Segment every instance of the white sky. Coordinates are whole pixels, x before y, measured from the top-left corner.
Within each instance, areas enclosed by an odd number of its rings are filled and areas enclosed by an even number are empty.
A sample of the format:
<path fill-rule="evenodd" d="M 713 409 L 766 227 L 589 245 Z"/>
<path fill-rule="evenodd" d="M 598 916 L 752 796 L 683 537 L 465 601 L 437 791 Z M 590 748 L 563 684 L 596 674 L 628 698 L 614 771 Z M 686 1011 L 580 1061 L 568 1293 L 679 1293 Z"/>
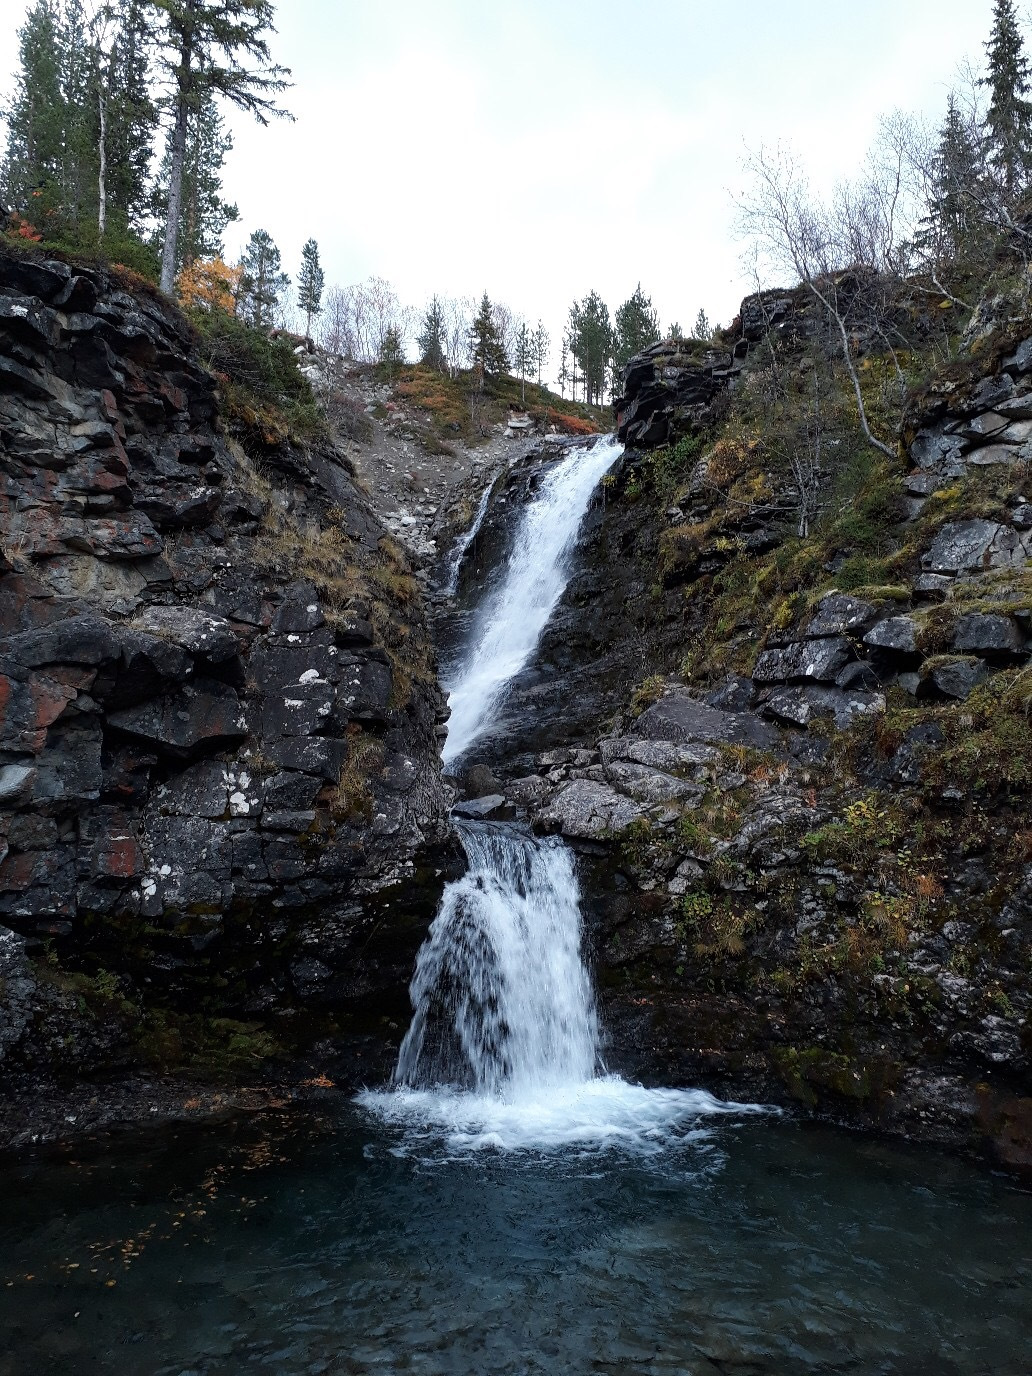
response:
<path fill-rule="evenodd" d="M 748 288 L 734 239 L 732 194 L 740 187 L 743 148 L 788 139 L 821 181 L 853 172 L 883 115 L 896 107 L 939 117 L 960 60 L 982 61 L 993 0 L 739 0 L 733 5 L 706 0 L 464 0 L 278 0 L 274 58 L 293 69 L 294 87 L 285 98 L 297 121 L 262 127 L 234 117 L 235 148 L 227 165 L 226 190 L 243 217 L 226 242 L 233 256 L 254 227 L 265 227 L 282 249 L 285 269 L 295 275 L 304 239 L 317 238 L 328 281 L 346 284 L 376 273 L 392 281 L 404 301 L 420 307 L 431 294 L 489 294 L 534 321 L 542 315 L 556 340 L 571 301 L 596 288 L 615 310 L 640 280 L 666 324 L 691 325 L 701 305 L 714 321 L 728 322 Z M 27 0 L 0 0 L 0 80 L 7 89 Z"/>

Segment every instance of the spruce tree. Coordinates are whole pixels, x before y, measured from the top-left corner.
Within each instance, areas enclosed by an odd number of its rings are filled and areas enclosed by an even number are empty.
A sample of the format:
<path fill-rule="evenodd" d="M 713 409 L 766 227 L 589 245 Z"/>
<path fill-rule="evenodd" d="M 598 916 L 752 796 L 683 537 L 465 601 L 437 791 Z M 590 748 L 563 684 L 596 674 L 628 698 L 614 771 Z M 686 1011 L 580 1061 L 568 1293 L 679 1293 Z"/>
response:
<path fill-rule="evenodd" d="M 312 237 L 302 247 L 302 265 L 298 280 L 298 306 L 306 315 L 306 335 L 311 336 L 312 318 L 322 312 L 322 295 L 325 283 L 325 277 L 320 262 L 317 242 Z"/>
<path fill-rule="evenodd" d="M 702 342 L 708 342 L 712 339 L 713 329 L 704 308 L 700 308 L 692 332 L 691 339 Z"/>
<path fill-rule="evenodd" d="M 613 353 L 615 370 L 622 371 L 631 358 L 659 340 L 660 336 L 658 317 L 649 298 L 643 293 L 640 282 L 631 297 L 618 308 L 615 315 L 615 332 Z"/>
<path fill-rule="evenodd" d="M 683 330 L 678 321 L 669 326 L 665 337 L 674 340 L 680 340 L 684 338 Z"/>
<path fill-rule="evenodd" d="M 446 324 L 443 307 L 436 294 L 427 307 L 417 340 L 421 364 L 442 373 L 447 371 L 446 341 Z"/>
<path fill-rule="evenodd" d="M 478 310 L 470 329 L 470 351 L 474 367 L 479 365 L 485 374 L 505 372 L 508 367 L 508 359 L 495 322 L 492 304 L 485 290 Z"/>
<path fill-rule="evenodd" d="M 97 201 L 99 162 L 98 94 L 100 81 L 95 33 L 90 30 L 82 0 L 64 0 L 61 16 L 59 46 L 62 95 L 64 114 L 64 150 L 62 176 L 62 218 L 67 228 L 76 229 L 92 218 Z"/>
<path fill-rule="evenodd" d="M 516 374 L 521 380 L 521 403 L 526 404 L 526 382 L 528 375 L 532 375 L 535 366 L 534 351 L 534 336 L 525 320 L 521 320 L 515 329 L 513 366 Z"/>
<path fill-rule="evenodd" d="M 400 328 L 396 324 L 390 323 L 385 330 L 378 350 L 378 362 L 383 366 L 388 378 L 393 377 L 396 369 L 405 363 L 404 344 Z"/>
<path fill-rule="evenodd" d="M 549 362 L 550 336 L 548 331 L 541 320 L 539 320 L 533 336 L 533 356 L 538 385 L 542 386 L 543 373 Z"/>
<path fill-rule="evenodd" d="M 160 281 L 162 291 L 171 292 L 179 259 L 178 237 L 182 220 L 183 192 L 190 118 L 212 97 L 219 96 L 253 115 L 263 125 L 270 117 L 287 113 L 276 106 L 274 96 L 287 87 L 288 70 L 271 63 L 267 34 L 274 32 L 272 22 L 274 10 L 270 0 L 150 0 L 162 19 L 159 32 L 163 64 L 172 84 L 168 192 Z"/>
<path fill-rule="evenodd" d="M 19 31 L 19 64 L 13 97 L 7 114 L 8 134 L 2 184 L 7 204 L 24 215 L 38 227 L 62 210 L 64 193 L 65 108 L 61 66 L 61 18 L 57 0 L 36 0 Z"/>
<path fill-rule="evenodd" d="M 140 231 L 149 208 L 150 191 L 149 178 L 153 139 L 157 123 L 157 110 L 149 86 L 151 30 L 147 7 L 142 0 L 119 0 L 113 11 L 114 31 L 106 56 L 102 55 L 98 103 L 100 112 L 101 186 L 98 226 L 103 235 L 110 217 L 116 230 Z"/>
<path fill-rule="evenodd" d="M 932 166 L 926 213 L 915 239 L 915 246 L 934 260 L 953 260 L 962 254 L 977 223 L 975 195 L 980 178 L 978 152 L 974 138 L 959 109 L 952 91 Z"/>
<path fill-rule="evenodd" d="M 571 351 L 575 364 L 580 364 L 584 387 L 584 399 L 590 404 L 601 404 L 610 374 L 614 337 L 608 308 L 597 292 L 593 291 L 581 302 L 574 301 L 570 311 L 569 326 L 571 341 Z M 574 370 L 574 390 L 576 386 L 576 371 Z"/>
<path fill-rule="evenodd" d="M 273 325 L 283 291 L 290 285 L 289 276 L 281 271 L 281 254 L 267 231 L 259 229 L 252 233 L 240 262 L 241 271 L 239 314 L 246 322 L 258 328 L 268 329 Z"/>
<path fill-rule="evenodd" d="M 995 0 L 993 27 L 986 49 L 988 57 L 988 71 L 981 83 L 989 88 L 990 101 L 986 119 L 987 147 L 990 161 L 997 170 L 1009 196 L 1021 189 L 1032 165 L 1032 105 L 1027 98 L 1032 85 L 1032 71 L 1025 53 L 1013 0 Z"/>

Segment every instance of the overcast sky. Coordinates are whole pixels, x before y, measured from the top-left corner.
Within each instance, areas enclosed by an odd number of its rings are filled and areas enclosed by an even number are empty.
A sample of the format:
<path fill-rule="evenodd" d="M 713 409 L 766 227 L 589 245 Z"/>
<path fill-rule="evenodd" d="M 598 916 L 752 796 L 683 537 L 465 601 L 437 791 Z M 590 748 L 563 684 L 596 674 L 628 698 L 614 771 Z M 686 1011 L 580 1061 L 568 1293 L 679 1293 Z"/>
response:
<path fill-rule="evenodd" d="M 235 148 L 227 165 L 226 188 L 243 216 L 226 243 L 232 255 L 256 226 L 270 231 L 293 275 L 304 239 L 317 238 L 329 282 L 346 284 L 376 273 L 391 280 L 405 301 L 420 307 L 431 294 L 489 294 L 558 334 L 570 302 L 594 288 L 615 308 L 640 282 L 667 323 L 691 324 L 699 307 L 726 324 L 748 287 L 734 235 L 732 195 L 740 186 L 743 149 L 779 139 L 791 141 L 820 180 L 853 172 L 884 113 L 898 107 L 939 118 L 958 65 L 966 57 L 981 63 L 991 20 L 992 0 L 741 0 L 733 6 L 698 0 L 521 0 L 505 5 L 486 0 L 351 0 L 279 0 L 274 58 L 292 68 L 295 86 L 286 99 L 297 121 L 260 127 L 234 117 Z M 0 0 L 0 73 L 12 73 L 25 0 Z"/>

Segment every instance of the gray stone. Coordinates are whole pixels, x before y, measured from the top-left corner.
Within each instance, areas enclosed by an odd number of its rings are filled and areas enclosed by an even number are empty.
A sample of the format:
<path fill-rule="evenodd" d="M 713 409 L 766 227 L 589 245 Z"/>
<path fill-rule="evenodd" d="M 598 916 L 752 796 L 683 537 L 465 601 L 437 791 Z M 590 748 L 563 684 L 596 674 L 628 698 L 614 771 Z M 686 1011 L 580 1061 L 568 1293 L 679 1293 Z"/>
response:
<path fill-rule="evenodd" d="M 34 767 L 25 765 L 7 765 L 0 768 L 0 803 L 11 804 L 25 800 L 32 793 L 32 786 L 36 771 Z"/>
<path fill-rule="evenodd" d="M 916 436 L 910 448 L 910 456 L 916 466 L 923 469 L 934 469 L 939 468 L 953 460 L 959 459 L 965 446 L 963 439 L 957 435 L 949 435 L 931 431 L 921 431 Z"/>
<path fill-rule="evenodd" d="M 1032 393 L 1013 397 L 1003 402 L 996 408 L 1000 414 L 1004 415 L 1010 419 L 1032 419 Z"/>
<path fill-rule="evenodd" d="M 719 751 L 710 745 L 696 743 L 680 744 L 664 740 L 641 739 L 633 736 L 616 738 L 605 738 L 599 741 L 599 752 L 605 767 L 618 759 L 673 773 L 690 768 L 695 774 L 719 757 Z"/>
<path fill-rule="evenodd" d="M 915 595 L 927 600 L 938 601 L 944 600 L 949 596 L 954 585 L 954 580 L 945 574 L 922 573 L 916 576 L 911 583 L 912 590 Z"/>
<path fill-rule="evenodd" d="M 638 720 L 635 727 L 636 734 L 646 740 L 670 741 L 676 744 L 687 744 L 691 742 L 742 744 L 758 749 L 776 749 L 779 741 L 775 731 L 750 713 L 728 713 L 708 706 L 691 697 L 684 689 L 672 688 L 656 703 L 646 710 Z"/>
<path fill-rule="evenodd" d="M 955 627 L 952 648 L 959 653 L 970 653 L 994 655 L 1010 655 L 1021 652 L 1025 646 L 1025 638 L 1017 624 L 1011 617 L 999 614 L 970 613 L 961 617 Z"/>
<path fill-rule="evenodd" d="M 982 519 L 972 519 L 945 524 L 935 538 L 929 550 L 922 558 L 922 564 L 929 572 L 952 573 L 989 567 L 992 559 L 992 551 L 1004 528 L 997 523 Z"/>
<path fill-rule="evenodd" d="M 931 472 L 913 472 L 904 477 L 904 487 L 907 492 L 916 497 L 928 497 L 942 485 L 942 480 L 939 474 Z"/>
<path fill-rule="evenodd" d="M 551 788 L 546 780 L 537 775 L 531 775 L 509 781 L 505 785 L 505 792 L 510 801 L 521 807 L 539 807 L 551 793 Z"/>
<path fill-rule="evenodd" d="M 565 836 L 592 839 L 619 834 L 644 815 L 645 808 L 606 785 L 587 780 L 576 780 L 565 785 L 551 802 L 536 814 L 535 823 L 547 831 L 558 832 Z"/>
<path fill-rule="evenodd" d="M 832 637 L 817 640 L 798 642 L 780 649 L 765 650 L 758 656 L 752 677 L 759 683 L 787 682 L 802 679 L 818 682 L 833 682 L 840 671 L 853 656 L 853 649 L 849 641 L 842 637 Z"/>
<path fill-rule="evenodd" d="M 1021 343 L 1013 354 L 1007 357 L 1002 366 L 1010 371 L 1021 373 L 1032 371 L 1032 338 Z"/>
<path fill-rule="evenodd" d="M 1006 417 L 994 411 L 989 411 L 976 416 L 964 422 L 960 428 L 960 433 L 966 437 L 975 440 L 984 440 L 997 434 L 1006 429 L 1008 422 Z"/>
<path fill-rule="evenodd" d="M 1011 521 L 1016 528 L 1021 531 L 1026 531 L 1032 528 L 1032 504 L 1023 502 L 1014 508 L 1011 514 Z"/>
<path fill-rule="evenodd" d="M 702 796 L 701 786 L 641 764 L 625 762 L 616 762 L 606 768 L 606 776 L 609 782 L 638 801 L 652 805 L 677 799 Z"/>
<path fill-rule="evenodd" d="M 976 658 L 953 661 L 935 666 L 928 676 L 932 684 L 942 695 L 963 701 L 967 699 L 973 689 L 987 677 L 986 661 Z"/>
<path fill-rule="evenodd" d="M 904 615 L 889 618 L 875 625 L 864 637 L 864 644 L 872 648 L 908 656 L 918 652 L 917 644 L 918 626 L 911 617 Z"/>
<path fill-rule="evenodd" d="M 184 686 L 178 694 L 110 714 L 108 721 L 113 728 L 176 752 L 189 752 L 201 746 L 212 748 L 243 739 L 248 733 L 238 694 L 229 686 L 218 681 L 198 680 Z"/>
<path fill-rule="evenodd" d="M 878 613 L 875 607 L 868 602 L 845 593 L 832 593 L 820 599 L 817 609 L 806 630 L 807 637 L 835 636 L 867 628 L 876 618 Z"/>
<path fill-rule="evenodd" d="M 1016 420 L 1009 424 L 1005 430 L 997 437 L 999 442 L 1014 445 L 1021 445 L 1032 439 L 1032 419 L 1026 420 Z"/>
<path fill-rule="evenodd" d="M 878 675 L 872 665 L 866 661 L 855 661 L 844 668 L 836 679 L 836 686 L 842 689 L 857 690 L 878 691 L 882 685 Z"/>
<path fill-rule="evenodd" d="M 484 797 L 457 802 L 453 807 L 452 811 L 454 816 L 481 820 L 501 817 L 510 809 L 506 798 L 500 794 L 492 794 Z"/>
<path fill-rule="evenodd" d="M 141 630 L 169 641 L 194 655 L 203 657 L 214 663 L 223 662 L 238 653 L 238 640 L 230 622 L 224 618 L 210 614 L 198 608 L 183 606 L 153 606 L 145 609 L 135 619 L 134 625 Z"/>
<path fill-rule="evenodd" d="M 1012 464 L 1016 463 L 1021 456 L 1017 448 L 1008 443 L 994 443 L 975 450 L 966 456 L 966 462 L 976 466 L 996 466 Z"/>
<path fill-rule="evenodd" d="M 722 710 L 739 712 L 746 711 L 752 706 L 755 695 L 755 690 L 752 680 L 738 675 L 729 675 L 726 679 L 707 695 L 705 699 L 706 704 Z"/>
<path fill-rule="evenodd" d="M 776 690 L 765 703 L 765 710 L 777 719 L 806 727 L 812 719 L 832 716 L 838 729 L 845 729 L 858 716 L 875 714 L 885 711 L 886 700 L 883 694 L 851 689 L 847 690 L 822 686 L 796 686 Z"/>

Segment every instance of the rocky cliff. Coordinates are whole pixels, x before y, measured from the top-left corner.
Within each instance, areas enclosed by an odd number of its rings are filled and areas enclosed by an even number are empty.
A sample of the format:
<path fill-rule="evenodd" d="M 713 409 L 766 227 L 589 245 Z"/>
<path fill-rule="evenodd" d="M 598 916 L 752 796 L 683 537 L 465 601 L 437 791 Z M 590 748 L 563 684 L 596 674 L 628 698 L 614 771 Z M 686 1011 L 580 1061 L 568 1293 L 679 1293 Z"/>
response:
<path fill-rule="evenodd" d="M 1032 530 L 1028 485 L 1032 406 L 1032 320 L 1024 302 L 1004 297 L 979 309 L 951 364 L 929 366 L 902 416 L 898 459 L 891 460 L 859 442 L 826 327 L 798 291 L 747 300 L 735 328 L 712 349 L 662 343 L 631 363 L 616 415 L 631 449 L 592 517 L 565 600 L 528 675 L 540 702 L 573 705 L 570 727 L 501 785 L 509 807 L 579 849 L 612 1063 L 642 1075 L 791 1100 L 847 1120 L 956 1144 L 990 1140 L 1003 1160 L 1032 1161 L 1032 1105 L 1028 1097 L 1032 1002 L 1032 721 Z M 864 384 L 887 391 L 885 359 L 862 351 Z M 534 744 L 541 714 L 530 712 L 523 739 Z M 553 653 L 562 625 L 577 632 Z"/>
<path fill-rule="evenodd" d="M 126 274 L 2 251 L 0 255 L 0 785 L 0 1069 L 56 1072 L 258 1053 L 285 1039 L 301 1017 L 333 1028 L 403 1012 L 411 961 L 436 899 L 447 800 L 440 776 L 438 738 L 445 716 L 419 591 L 403 554 L 374 516 L 332 431 L 316 424 L 302 441 L 239 401 L 247 378 L 215 377 L 201 364 L 191 328 L 169 303 Z"/>

